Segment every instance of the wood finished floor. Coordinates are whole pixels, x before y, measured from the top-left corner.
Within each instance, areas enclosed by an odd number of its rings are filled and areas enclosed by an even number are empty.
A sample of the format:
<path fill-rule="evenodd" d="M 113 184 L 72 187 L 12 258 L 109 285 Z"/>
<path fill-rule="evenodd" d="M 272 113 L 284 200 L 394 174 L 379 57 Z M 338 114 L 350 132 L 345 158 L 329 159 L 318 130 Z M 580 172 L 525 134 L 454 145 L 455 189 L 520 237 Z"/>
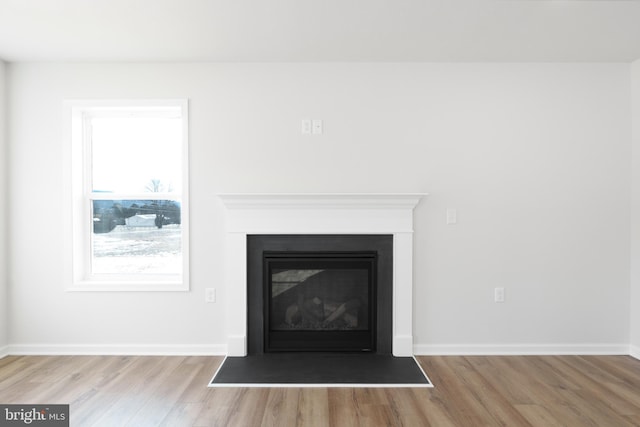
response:
<path fill-rule="evenodd" d="M 585 356 L 417 357 L 436 387 L 432 389 L 346 388 L 207 388 L 207 384 L 221 361 L 222 357 L 10 356 L 0 360 L 0 403 L 45 404 L 70 403 L 71 426 L 325 426 L 612 426 L 640 426 L 640 361 L 626 356 Z"/>

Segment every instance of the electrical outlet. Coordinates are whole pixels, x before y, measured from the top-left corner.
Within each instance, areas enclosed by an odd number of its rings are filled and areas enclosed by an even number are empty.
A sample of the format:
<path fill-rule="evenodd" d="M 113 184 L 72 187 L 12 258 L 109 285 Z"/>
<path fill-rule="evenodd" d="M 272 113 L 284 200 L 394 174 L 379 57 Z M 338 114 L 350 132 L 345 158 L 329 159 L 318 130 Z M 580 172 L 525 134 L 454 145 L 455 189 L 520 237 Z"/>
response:
<path fill-rule="evenodd" d="M 205 299 L 207 303 L 215 303 L 216 301 L 216 293 L 215 288 L 206 288 L 205 295 Z"/>
<path fill-rule="evenodd" d="M 505 289 L 502 287 L 496 287 L 494 290 L 494 302 L 499 303 L 501 303 L 505 301 Z"/>

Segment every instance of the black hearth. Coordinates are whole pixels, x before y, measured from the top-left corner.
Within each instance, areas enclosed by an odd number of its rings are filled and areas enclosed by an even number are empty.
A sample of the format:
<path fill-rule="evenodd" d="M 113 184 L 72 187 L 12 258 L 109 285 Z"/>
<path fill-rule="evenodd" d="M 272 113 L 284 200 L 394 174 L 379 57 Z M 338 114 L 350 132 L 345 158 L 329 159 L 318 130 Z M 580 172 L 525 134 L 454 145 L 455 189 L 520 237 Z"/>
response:
<path fill-rule="evenodd" d="M 392 261 L 393 237 L 389 235 L 249 235 L 248 240 L 248 354 L 275 352 L 365 352 L 390 355 L 392 336 Z"/>

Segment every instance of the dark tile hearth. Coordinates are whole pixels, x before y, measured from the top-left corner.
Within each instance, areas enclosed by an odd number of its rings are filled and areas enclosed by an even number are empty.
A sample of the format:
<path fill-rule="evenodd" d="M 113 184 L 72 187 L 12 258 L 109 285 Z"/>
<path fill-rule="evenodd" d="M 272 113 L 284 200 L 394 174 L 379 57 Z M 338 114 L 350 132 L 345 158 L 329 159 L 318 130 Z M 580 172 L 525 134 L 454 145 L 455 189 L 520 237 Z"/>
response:
<path fill-rule="evenodd" d="M 395 357 L 391 355 L 347 353 L 266 353 L 250 355 L 243 357 L 227 357 L 210 383 L 210 387 L 233 386 L 286 386 L 299 385 L 345 386 L 353 385 L 372 386 L 431 387 L 430 383 L 413 357 Z"/>

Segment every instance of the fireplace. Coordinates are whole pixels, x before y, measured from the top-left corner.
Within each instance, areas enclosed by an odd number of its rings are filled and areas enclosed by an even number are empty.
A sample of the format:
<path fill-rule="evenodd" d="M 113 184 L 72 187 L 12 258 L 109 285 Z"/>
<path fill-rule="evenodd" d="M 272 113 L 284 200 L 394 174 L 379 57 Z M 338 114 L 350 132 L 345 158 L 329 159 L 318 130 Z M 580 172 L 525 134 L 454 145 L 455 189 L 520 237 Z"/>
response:
<path fill-rule="evenodd" d="M 224 194 L 219 196 L 225 207 L 226 242 L 225 247 L 225 288 L 227 355 L 242 356 L 264 350 L 264 278 L 263 257 L 265 252 L 377 252 L 376 283 L 374 290 L 376 297 L 374 349 L 379 353 L 391 353 L 395 356 L 413 356 L 412 312 L 413 308 L 413 210 L 425 194 L 417 193 L 395 193 L 391 194 Z M 303 238 L 308 241 L 326 238 L 353 236 L 385 238 L 386 250 L 340 245 L 350 239 L 339 239 L 333 242 L 331 248 L 312 245 L 303 246 L 281 245 L 262 247 L 257 253 L 251 242 L 255 236 L 283 236 Z M 256 269 L 249 266 L 254 262 L 260 262 L 260 267 Z M 254 297 L 251 292 L 259 292 L 260 296 Z M 293 268 L 301 271 L 308 268 Z M 248 286 L 257 282 L 259 286 Z M 254 318 L 260 316 L 259 322 Z"/>
<path fill-rule="evenodd" d="M 266 252 L 263 259 L 265 270 L 263 299 L 264 303 L 263 319 L 265 351 L 375 351 L 376 286 L 375 273 L 377 254 L 373 252 L 351 252 L 345 253 L 323 252 Z"/>
<path fill-rule="evenodd" d="M 392 335 L 392 315 L 393 235 L 248 235 L 247 240 L 248 354 L 268 352 L 298 351 L 391 353 Z"/>

